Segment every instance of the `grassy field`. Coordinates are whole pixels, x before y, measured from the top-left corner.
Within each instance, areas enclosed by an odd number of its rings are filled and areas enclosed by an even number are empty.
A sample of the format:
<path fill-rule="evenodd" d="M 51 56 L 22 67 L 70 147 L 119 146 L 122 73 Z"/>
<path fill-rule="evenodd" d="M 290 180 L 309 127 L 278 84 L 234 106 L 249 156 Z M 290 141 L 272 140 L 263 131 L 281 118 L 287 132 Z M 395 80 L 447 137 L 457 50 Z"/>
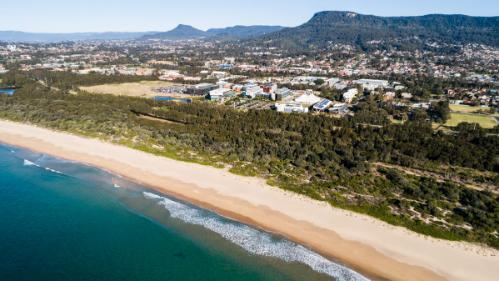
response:
<path fill-rule="evenodd" d="M 390 121 L 392 124 L 396 124 L 400 125 L 404 124 L 404 121 L 403 120 L 399 120 L 392 117 L 390 117 Z"/>
<path fill-rule="evenodd" d="M 470 106 L 466 105 L 449 105 L 450 109 L 452 112 L 465 113 L 475 113 L 479 111 L 488 111 L 489 109 L 489 107 Z"/>
<path fill-rule="evenodd" d="M 121 96 L 146 97 L 152 97 L 162 95 L 153 91 L 158 88 L 171 86 L 174 85 L 173 83 L 161 81 L 143 81 L 141 82 L 126 83 L 116 84 L 106 84 L 94 86 L 84 87 L 80 87 L 81 90 L 86 91 L 91 93 L 104 94 L 109 94 Z M 174 94 L 169 94 L 169 96 L 174 96 Z"/>
<path fill-rule="evenodd" d="M 496 126 L 497 124 L 493 116 L 482 115 L 465 113 L 451 113 L 451 117 L 445 125 L 447 126 L 454 127 L 461 123 L 465 122 L 470 123 L 477 123 L 483 128 L 492 128 Z"/>

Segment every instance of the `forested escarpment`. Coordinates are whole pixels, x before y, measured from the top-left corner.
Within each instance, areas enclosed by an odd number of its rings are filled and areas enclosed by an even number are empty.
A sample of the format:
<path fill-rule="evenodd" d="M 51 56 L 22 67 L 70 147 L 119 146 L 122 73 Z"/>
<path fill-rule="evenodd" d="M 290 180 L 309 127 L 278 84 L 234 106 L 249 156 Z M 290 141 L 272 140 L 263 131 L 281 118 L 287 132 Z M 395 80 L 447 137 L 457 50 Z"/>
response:
<path fill-rule="evenodd" d="M 454 44 L 478 43 L 493 46 L 499 46 L 499 17 L 473 17 L 461 15 L 430 15 L 411 17 L 383 17 L 346 12 L 334 11 L 326 11 L 315 14 L 311 20 L 297 27 L 287 28 L 277 32 L 265 35 L 255 41 L 256 45 L 267 44 L 287 49 L 304 51 L 310 48 L 319 49 L 326 48 L 332 43 L 342 43 L 351 44 L 365 49 L 373 48 L 368 45 L 371 40 L 380 42 L 379 47 L 394 47 L 402 49 L 416 49 L 425 47 L 424 41 Z"/>
<path fill-rule="evenodd" d="M 271 184 L 329 202 L 333 205 L 369 214 L 394 224 L 404 226 L 419 232 L 446 239 L 476 241 L 498 247 L 499 206 L 496 192 L 465 187 L 463 182 L 407 173 L 403 169 L 418 169 L 436 172 L 442 170 L 494 186 L 499 184 L 499 138 L 476 126 L 460 125 L 453 135 L 433 131 L 425 120 L 414 120 L 401 125 L 393 125 L 386 121 L 382 110 L 366 106 L 352 118 L 338 119 L 315 115 L 281 114 L 271 111 L 257 111 L 241 112 L 226 107 L 200 103 L 186 104 L 158 103 L 151 100 L 82 93 L 70 94 L 60 89 L 51 89 L 33 79 L 31 75 L 21 74 L 15 78 L 22 87 L 12 96 L 0 96 L 0 118 L 32 123 L 51 128 L 104 139 L 153 153 L 184 160 L 220 166 L 229 165 L 234 173 L 266 177 Z M 137 113 L 147 113 L 148 119 Z M 64 86 L 63 81 L 56 82 Z"/>

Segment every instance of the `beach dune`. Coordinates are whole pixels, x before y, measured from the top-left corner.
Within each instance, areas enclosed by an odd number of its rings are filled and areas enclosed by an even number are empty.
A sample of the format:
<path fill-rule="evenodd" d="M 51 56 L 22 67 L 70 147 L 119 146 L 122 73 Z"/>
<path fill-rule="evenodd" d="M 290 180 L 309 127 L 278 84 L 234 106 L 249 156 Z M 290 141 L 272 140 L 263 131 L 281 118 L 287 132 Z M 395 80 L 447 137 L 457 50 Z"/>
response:
<path fill-rule="evenodd" d="M 400 227 L 392 226 L 370 217 L 331 207 L 326 203 L 317 201 L 267 185 L 263 179 L 238 176 L 221 169 L 178 161 L 149 154 L 121 146 L 28 125 L 5 121 L 0 121 L 0 142 L 16 145 L 59 157 L 84 163 L 102 168 L 153 188 L 158 191 L 213 210 L 223 215 L 260 227 L 265 230 L 277 233 L 299 243 L 303 244 L 328 257 L 336 260 L 374 279 L 405 280 L 497 280 L 499 273 L 499 252 L 494 249 L 464 242 L 453 242 L 436 239 L 417 234 Z"/>

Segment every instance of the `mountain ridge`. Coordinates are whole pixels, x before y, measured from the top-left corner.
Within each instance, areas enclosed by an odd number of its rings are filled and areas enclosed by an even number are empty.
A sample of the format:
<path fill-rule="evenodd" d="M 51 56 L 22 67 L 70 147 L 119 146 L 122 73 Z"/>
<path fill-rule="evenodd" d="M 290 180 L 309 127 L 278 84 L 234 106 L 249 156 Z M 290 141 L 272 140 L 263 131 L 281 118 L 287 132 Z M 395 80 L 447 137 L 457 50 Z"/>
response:
<path fill-rule="evenodd" d="M 150 34 L 156 33 L 155 31 L 145 32 L 87 32 L 65 33 L 40 33 L 6 30 L 8 31 L 0 31 L 0 41 L 19 43 L 21 42 L 26 43 L 55 43 L 67 41 L 82 41 L 105 40 L 132 40 Z"/>
<path fill-rule="evenodd" d="M 234 39 L 249 38 L 272 33 L 283 29 L 285 27 L 279 26 L 255 25 L 248 26 L 240 25 L 222 28 L 211 28 L 206 31 L 204 31 L 188 25 L 181 24 L 172 30 L 155 34 L 147 35 L 141 38 L 146 40 L 153 39 L 179 40 L 208 38 L 213 39 Z"/>
<path fill-rule="evenodd" d="M 424 47 L 423 41 L 430 41 L 455 44 L 478 43 L 499 47 L 499 17 L 479 17 L 456 14 L 449 15 L 443 14 L 431 14 L 419 16 L 384 17 L 347 11 L 322 11 L 314 14 L 310 20 L 296 27 L 289 27 L 262 25 L 243 26 L 239 25 L 223 28 L 212 28 L 205 31 L 185 24 L 180 24 L 173 29 L 165 32 L 106 32 L 98 33 L 94 32 L 80 33 L 35 33 L 12 31 L 0 31 L 0 41 L 13 42 L 29 42 L 48 43 L 66 41 L 104 40 L 175 40 L 198 39 L 231 40 L 241 40 L 245 43 L 261 46 L 268 46 L 294 50 L 311 50 L 328 48 L 332 43 L 341 43 L 350 44 L 363 48 L 368 48 L 369 42 L 376 41 L 383 42 L 385 48 L 397 45 L 401 45 L 412 47 Z"/>
<path fill-rule="evenodd" d="M 161 32 L 154 34 L 147 35 L 140 38 L 145 40 L 152 39 L 162 39 L 175 40 L 194 39 L 198 39 L 203 38 L 207 35 L 205 31 L 195 28 L 192 26 L 183 24 L 179 24 L 178 26 L 171 30 L 165 32 Z"/>
<path fill-rule="evenodd" d="M 482 43 L 494 46 L 499 46 L 499 17 L 476 17 L 461 15 L 429 14 L 431 15 L 403 17 L 384 17 L 362 14 L 346 11 L 324 11 L 316 13 L 308 22 L 296 27 L 286 28 L 280 31 L 264 35 L 254 43 L 261 43 L 266 42 L 270 45 L 281 47 L 300 48 L 323 48 L 328 46 L 330 42 L 341 43 L 349 43 L 359 45 L 369 41 L 380 40 L 391 41 L 399 39 L 407 39 L 416 38 L 432 40 L 447 43 Z"/>

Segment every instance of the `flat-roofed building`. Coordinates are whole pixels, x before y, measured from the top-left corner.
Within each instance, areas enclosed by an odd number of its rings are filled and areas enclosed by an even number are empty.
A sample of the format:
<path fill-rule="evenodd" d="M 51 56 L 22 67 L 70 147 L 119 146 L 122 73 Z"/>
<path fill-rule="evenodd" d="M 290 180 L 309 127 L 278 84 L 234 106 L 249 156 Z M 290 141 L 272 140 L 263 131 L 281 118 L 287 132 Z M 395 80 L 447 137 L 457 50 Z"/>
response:
<path fill-rule="evenodd" d="M 223 100 L 225 96 L 226 97 L 231 96 L 233 93 L 231 89 L 223 88 L 219 88 L 209 92 L 209 99 L 213 101 Z"/>
<path fill-rule="evenodd" d="M 328 86 L 332 88 L 333 86 L 334 88 L 334 85 L 342 81 L 340 78 L 330 78 L 326 80 L 325 81 L 325 82 Z"/>
<path fill-rule="evenodd" d="M 326 111 L 331 105 L 332 103 L 333 102 L 327 99 L 324 99 L 314 105 L 313 108 L 314 110 L 322 112 Z"/>
<path fill-rule="evenodd" d="M 259 86 L 255 84 L 250 84 L 245 86 L 245 95 L 251 98 L 255 98 L 258 96 L 262 96 L 265 94 L 260 86 Z"/>
<path fill-rule="evenodd" d="M 309 111 L 308 107 L 306 107 L 299 103 L 276 103 L 275 106 L 276 111 L 286 113 L 308 113 Z"/>
<path fill-rule="evenodd" d="M 290 89 L 286 88 L 280 88 L 276 90 L 274 94 L 275 94 L 275 100 L 279 100 L 278 101 L 285 99 L 291 95 L 292 93 Z"/>
<path fill-rule="evenodd" d="M 384 88 L 382 89 L 389 87 L 389 81 L 385 80 L 367 79 L 361 79 L 353 81 L 354 84 L 360 85 L 362 86 L 364 90 L 367 90 L 372 91 L 380 88 Z"/>

